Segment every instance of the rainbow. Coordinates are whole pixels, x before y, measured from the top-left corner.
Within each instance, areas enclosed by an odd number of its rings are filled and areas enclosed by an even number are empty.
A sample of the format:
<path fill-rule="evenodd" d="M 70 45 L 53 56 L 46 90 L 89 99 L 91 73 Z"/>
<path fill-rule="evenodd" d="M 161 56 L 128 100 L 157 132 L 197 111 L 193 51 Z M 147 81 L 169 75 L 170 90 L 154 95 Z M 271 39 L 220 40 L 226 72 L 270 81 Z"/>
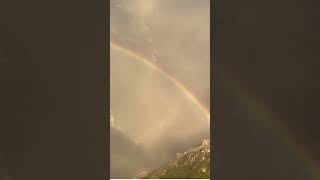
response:
<path fill-rule="evenodd" d="M 155 65 L 155 64 L 150 61 L 145 57 L 144 56 L 129 49 L 123 47 L 119 45 L 114 42 L 110 41 L 110 48 L 114 49 L 123 53 L 131 57 L 136 60 L 140 61 L 146 65 L 159 73 L 164 77 L 170 81 L 185 94 L 187 98 L 188 98 L 203 112 L 207 119 L 209 123 L 210 121 L 210 113 L 208 109 L 189 91 L 186 87 L 173 77 L 169 74 Z"/>
<path fill-rule="evenodd" d="M 244 105 L 257 115 L 257 119 L 260 123 L 266 127 L 270 128 L 280 139 L 287 147 L 290 152 L 302 162 L 312 178 L 313 179 L 320 179 L 319 168 L 317 164 L 313 159 L 312 156 L 304 146 L 297 141 L 294 135 L 290 130 L 290 129 L 283 125 L 279 119 L 260 101 L 256 97 L 250 93 L 242 86 L 241 86 L 240 82 L 235 80 L 232 75 L 219 65 L 215 65 L 215 69 L 220 76 L 221 80 L 226 84 L 228 89 L 232 90 L 240 99 L 244 104 Z"/>
<path fill-rule="evenodd" d="M 265 126 L 271 128 L 272 130 L 288 148 L 293 155 L 301 160 L 304 164 L 306 169 L 310 174 L 313 179 L 320 179 L 319 168 L 317 164 L 312 158 L 307 149 L 297 142 L 294 136 L 289 129 L 284 126 L 280 122 L 276 117 L 263 103 L 258 101 L 258 99 L 244 88 L 239 82 L 235 80 L 231 74 L 226 71 L 221 66 L 215 65 L 218 72 L 223 82 L 227 84 L 228 89 L 230 89 L 240 98 L 243 103 L 257 115 L 257 120 Z M 210 113 L 208 109 L 182 84 L 176 79 L 166 72 L 158 67 L 144 56 L 140 54 L 115 43 L 111 41 L 110 44 L 110 48 L 120 51 L 131 57 L 136 60 L 140 61 L 156 71 L 162 74 L 166 78 L 175 84 L 194 104 L 198 106 L 200 110 L 204 113 L 210 123 Z"/>

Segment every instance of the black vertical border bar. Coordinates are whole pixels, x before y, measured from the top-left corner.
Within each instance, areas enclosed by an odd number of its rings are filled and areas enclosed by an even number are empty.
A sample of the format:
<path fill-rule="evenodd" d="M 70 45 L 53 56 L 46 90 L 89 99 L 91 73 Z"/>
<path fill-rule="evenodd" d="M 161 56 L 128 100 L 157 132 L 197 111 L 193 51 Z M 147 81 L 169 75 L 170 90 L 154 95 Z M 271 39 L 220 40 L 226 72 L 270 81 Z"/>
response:
<path fill-rule="evenodd" d="M 10 162 L 8 168 L 14 179 L 33 180 L 50 180 L 54 179 L 67 180 L 91 180 L 110 179 L 109 165 L 110 159 L 109 116 L 109 102 L 110 98 L 109 87 L 110 76 L 109 51 L 109 17 L 110 11 L 109 0 L 83 1 L 63 0 L 41 1 L 36 0 L 26 1 L 19 1 L 1 0 L 0 11 L 1 38 L 5 36 L 8 41 L 1 48 L 11 46 L 10 51 L 15 59 L 7 65 L 10 81 L 14 85 L 8 95 L 16 99 L 11 99 L 17 106 L 12 107 L 12 113 L 16 114 L 8 126 L 11 128 L 8 137 L 3 139 L 9 142 L 7 157 Z"/>
<path fill-rule="evenodd" d="M 106 124 L 107 124 L 107 128 L 106 147 L 106 175 L 107 179 L 110 179 L 110 118 L 109 120 L 110 116 L 110 1 L 108 0 L 106 4 L 107 6 L 107 29 L 107 38 L 106 43 L 107 51 L 106 49 L 107 57 L 107 78 L 106 82 L 107 88 L 107 105 L 106 107 L 107 117 L 106 119 L 108 120 Z"/>
<path fill-rule="evenodd" d="M 214 43 L 215 37 L 214 29 L 215 25 L 214 23 L 215 21 L 214 11 L 215 11 L 213 3 L 213 1 L 210 1 L 210 30 L 210 142 L 210 149 L 211 149 L 210 153 L 210 157 L 211 161 L 210 162 L 210 166 L 211 170 L 210 179 L 215 179 L 217 162 L 216 164 L 217 157 L 216 159 L 216 131 L 215 124 L 216 120 L 216 116 L 215 105 L 214 103 L 216 98 L 215 87 L 216 89 L 215 82 L 215 68 L 214 64 L 215 60 L 214 60 L 216 43 Z"/>

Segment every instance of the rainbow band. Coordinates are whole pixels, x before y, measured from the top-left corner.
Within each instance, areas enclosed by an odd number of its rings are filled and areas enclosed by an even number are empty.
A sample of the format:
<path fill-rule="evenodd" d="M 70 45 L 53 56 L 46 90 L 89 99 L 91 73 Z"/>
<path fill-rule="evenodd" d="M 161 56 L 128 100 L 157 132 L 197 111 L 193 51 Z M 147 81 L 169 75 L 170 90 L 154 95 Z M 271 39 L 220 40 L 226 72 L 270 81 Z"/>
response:
<path fill-rule="evenodd" d="M 173 83 L 178 88 L 202 111 L 206 117 L 209 123 L 210 123 L 210 114 L 209 112 L 191 92 L 182 84 L 174 78 L 151 62 L 146 58 L 144 56 L 134 52 L 134 51 L 127 49 L 115 43 L 110 41 L 110 48 L 113 49 L 120 51 L 133 58 L 134 59 L 142 62 L 149 67 L 158 72 L 164 77 Z"/>
<path fill-rule="evenodd" d="M 246 106 L 254 111 L 258 116 L 261 123 L 273 129 L 274 133 L 276 133 L 279 137 L 287 146 L 295 156 L 299 158 L 304 164 L 307 170 L 309 171 L 312 178 L 320 180 L 319 168 L 317 164 L 307 152 L 308 152 L 305 148 L 296 141 L 292 133 L 285 127 L 277 121 L 275 116 L 269 111 L 267 109 L 263 104 L 258 102 L 256 98 L 253 96 L 234 79 L 230 74 L 223 70 L 222 72 L 220 65 L 216 67 L 220 70 L 223 75 L 223 81 L 227 83 L 229 87 L 229 89 L 233 89 L 239 96 Z M 175 84 L 194 104 L 198 106 L 200 110 L 204 113 L 210 124 L 210 113 L 189 90 L 173 77 L 158 67 L 142 55 L 133 51 L 123 47 L 113 42 L 110 42 L 110 48 L 112 48 L 122 52 L 128 55 L 134 59 L 140 61 L 156 71 L 162 74 L 166 78 Z"/>
<path fill-rule="evenodd" d="M 219 65 L 215 65 L 217 70 L 220 75 L 221 80 L 227 85 L 228 89 L 231 89 L 234 93 L 238 95 L 238 96 L 245 105 L 247 107 L 253 112 L 257 115 L 259 122 L 266 127 L 269 127 L 277 136 L 287 147 L 293 155 L 299 159 L 305 166 L 306 170 L 310 173 L 311 178 L 316 180 L 320 180 L 319 168 L 317 164 L 312 157 L 306 148 L 296 140 L 293 133 L 278 120 L 276 116 L 269 110 L 267 108 L 263 103 L 257 100 L 257 98 L 245 89 L 232 75 Z"/>

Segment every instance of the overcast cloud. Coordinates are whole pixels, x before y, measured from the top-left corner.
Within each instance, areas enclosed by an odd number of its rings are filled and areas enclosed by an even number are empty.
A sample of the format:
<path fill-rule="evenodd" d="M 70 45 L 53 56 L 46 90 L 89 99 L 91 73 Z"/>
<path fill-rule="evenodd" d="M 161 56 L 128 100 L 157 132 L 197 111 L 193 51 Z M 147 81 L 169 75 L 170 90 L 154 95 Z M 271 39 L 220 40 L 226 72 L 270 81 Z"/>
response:
<path fill-rule="evenodd" d="M 140 62 L 133 59 L 122 52 L 111 48 L 111 106 L 114 119 L 111 134 L 111 178 L 131 178 L 136 171 L 142 167 L 149 168 L 156 167 L 174 157 L 176 153 L 200 143 L 201 139 L 209 137 L 209 123 L 202 111 L 180 90 L 170 81 L 162 75 Z M 183 84 L 208 109 L 210 109 L 210 20 L 209 0 L 111 0 L 111 39 L 119 44 L 142 54 L 159 67 Z"/>

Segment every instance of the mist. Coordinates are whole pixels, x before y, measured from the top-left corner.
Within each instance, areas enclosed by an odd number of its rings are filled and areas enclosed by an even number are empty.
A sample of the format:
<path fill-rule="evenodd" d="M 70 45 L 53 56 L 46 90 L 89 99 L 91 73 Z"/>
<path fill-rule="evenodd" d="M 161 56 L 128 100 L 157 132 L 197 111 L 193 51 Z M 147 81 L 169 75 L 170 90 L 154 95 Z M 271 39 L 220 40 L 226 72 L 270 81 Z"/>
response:
<path fill-rule="evenodd" d="M 111 107 L 113 115 L 111 139 L 111 178 L 131 178 L 141 168 L 155 168 L 175 157 L 176 153 L 181 152 L 200 143 L 202 139 L 209 138 L 210 128 L 210 123 L 200 108 L 185 95 L 176 85 L 161 74 L 140 61 L 121 51 L 110 48 L 111 64 Z M 210 106 L 210 13 L 209 0 L 111 0 L 110 35 L 112 41 L 138 54 L 142 54 L 159 68 L 182 84 L 209 110 Z"/>

